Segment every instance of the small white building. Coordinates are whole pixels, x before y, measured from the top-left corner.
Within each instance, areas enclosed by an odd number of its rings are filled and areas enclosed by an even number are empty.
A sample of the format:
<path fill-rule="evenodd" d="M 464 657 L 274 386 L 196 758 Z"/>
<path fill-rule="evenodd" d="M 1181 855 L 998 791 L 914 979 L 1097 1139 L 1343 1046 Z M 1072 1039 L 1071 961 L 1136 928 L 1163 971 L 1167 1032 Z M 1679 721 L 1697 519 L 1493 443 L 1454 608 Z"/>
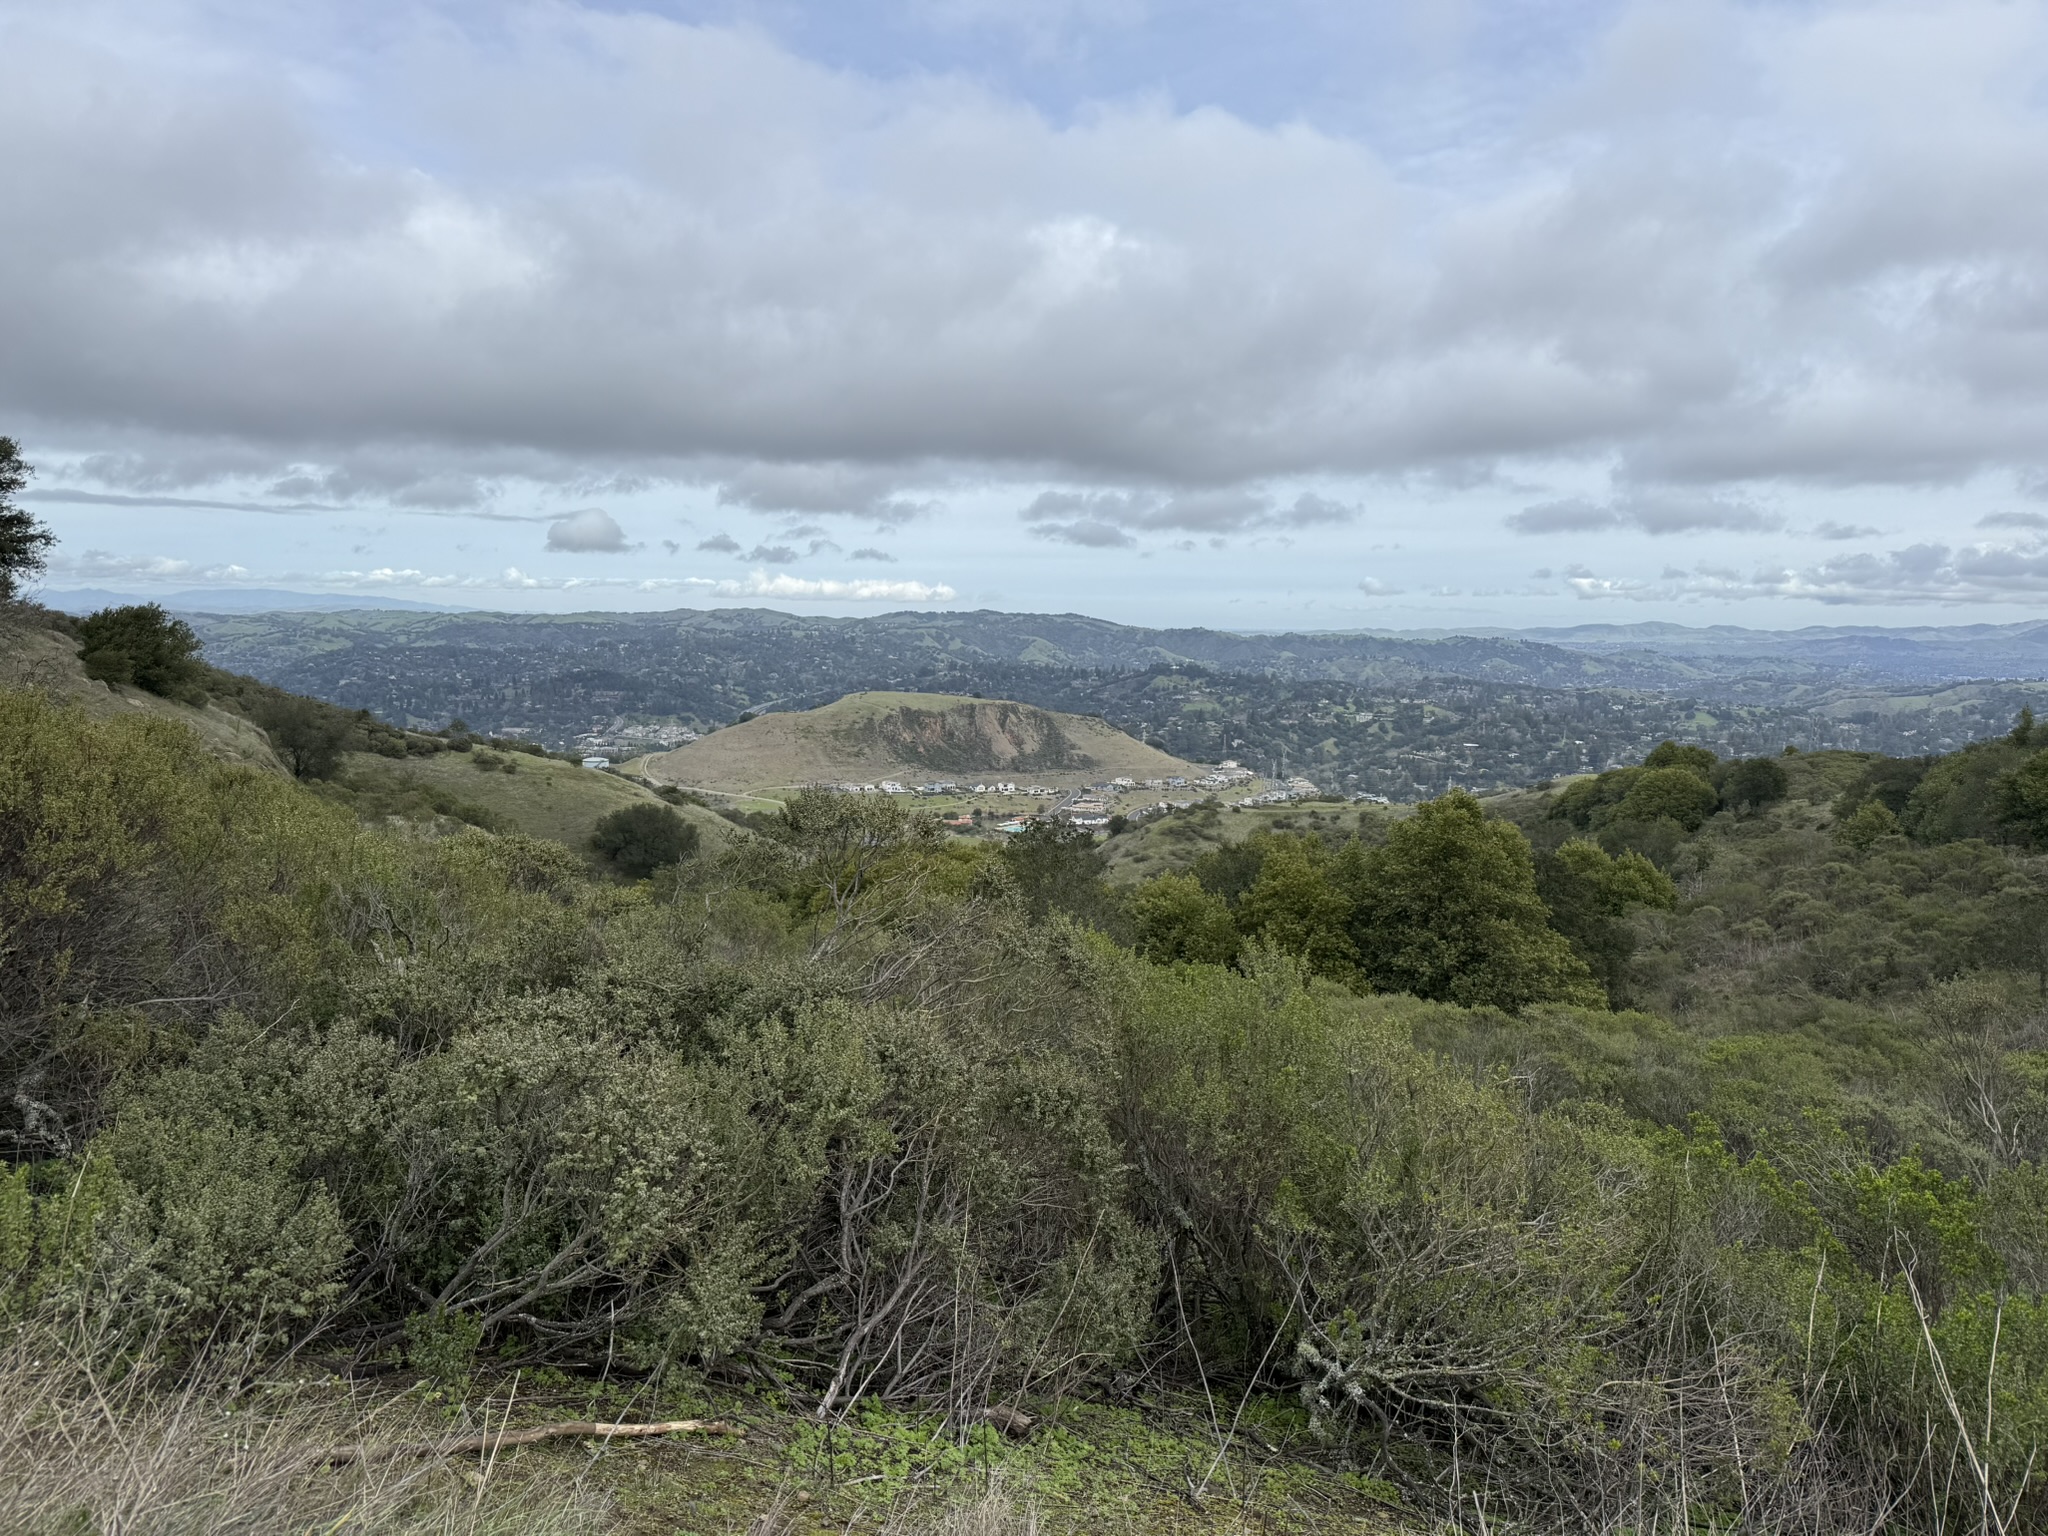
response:
<path fill-rule="evenodd" d="M 582 766 L 587 769 L 602 771 L 609 771 L 612 767 L 612 763 L 609 757 L 598 755 L 588 755 L 581 758 Z"/>

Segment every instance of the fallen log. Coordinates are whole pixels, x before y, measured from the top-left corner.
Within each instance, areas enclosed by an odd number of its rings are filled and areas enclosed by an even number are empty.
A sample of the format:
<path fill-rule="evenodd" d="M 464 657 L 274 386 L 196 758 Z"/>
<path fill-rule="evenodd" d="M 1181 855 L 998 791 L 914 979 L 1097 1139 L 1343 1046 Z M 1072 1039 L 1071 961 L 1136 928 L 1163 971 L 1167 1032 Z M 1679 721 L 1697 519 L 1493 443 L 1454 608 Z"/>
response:
<path fill-rule="evenodd" d="M 703 1434 L 744 1438 L 744 1428 L 722 1420 L 687 1419 L 639 1424 L 569 1421 L 495 1433 L 375 1448 L 361 1447 L 335 1448 L 316 1457 L 320 1465 L 342 1465 L 374 1458 L 425 1457 L 474 1454 L 495 1454 L 499 1449 L 563 1438 L 590 1438 L 595 1439 L 636 1438 L 678 1434 Z"/>

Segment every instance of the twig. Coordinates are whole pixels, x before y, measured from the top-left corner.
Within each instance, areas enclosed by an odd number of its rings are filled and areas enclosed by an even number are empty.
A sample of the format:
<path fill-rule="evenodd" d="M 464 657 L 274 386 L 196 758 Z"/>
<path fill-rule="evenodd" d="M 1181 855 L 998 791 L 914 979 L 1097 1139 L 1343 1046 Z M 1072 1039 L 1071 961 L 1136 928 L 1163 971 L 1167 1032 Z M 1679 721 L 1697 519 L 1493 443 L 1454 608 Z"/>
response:
<path fill-rule="evenodd" d="M 523 1429 L 430 1442 L 409 1443 L 374 1450 L 362 1447 L 337 1448 L 320 1454 L 315 1458 L 319 1465 L 343 1465 L 378 1457 L 430 1457 L 484 1452 L 494 1456 L 501 1447 L 532 1444 L 560 1438 L 637 1438 L 673 1434 L 703 1434 L 744 1438 L 744 1428 L 722 1420 L 685 1419 L 641 1424 L 621 1424 L 584 1421 L 568 1421 Z"/>

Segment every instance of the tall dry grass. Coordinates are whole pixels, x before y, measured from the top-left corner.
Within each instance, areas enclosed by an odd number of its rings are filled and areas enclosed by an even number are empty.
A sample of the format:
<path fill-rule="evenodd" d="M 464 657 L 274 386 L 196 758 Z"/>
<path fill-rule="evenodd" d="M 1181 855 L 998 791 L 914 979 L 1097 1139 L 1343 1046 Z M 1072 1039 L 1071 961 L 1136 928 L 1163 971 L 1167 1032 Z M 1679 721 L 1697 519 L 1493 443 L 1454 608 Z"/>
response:
<path fill-rule="evenodd" d="M 598 1504 L 577 1487 L 535 1486 L 486 1457 L 457 1461 L 378 1454 L 386 1447 L 443 1436 L 447 1426 L 414 1400 L 373 1402 L 335 1385 L 240 1379 L 228 1361 L 207 1370 L 172 1373 L 129 1361 L 54 1329 L 18 1331 L 0 1346 L 0 1531 L 17 1536 L 336 1536 L 346 1532 L 399 1536 L 574 1536 L 603 1528 Z M 343 1464 L 328 1464 L 326 1452 L 369 1452 Z"/>
<path fill-rule="evenodd" d="M 997 1479 L 975 1495 L 938 1502 L 908 1498 L 889 1513 L 880 1529 L 880 1536 L 1040 1536 L 1041 1527 L 1037 1512 L 1028 1502 L 1020 1504 Z M 799 1502 L 785 1495 L 750 1523 L 744 1536 L 805 1536 L 819 1527 Z"/>

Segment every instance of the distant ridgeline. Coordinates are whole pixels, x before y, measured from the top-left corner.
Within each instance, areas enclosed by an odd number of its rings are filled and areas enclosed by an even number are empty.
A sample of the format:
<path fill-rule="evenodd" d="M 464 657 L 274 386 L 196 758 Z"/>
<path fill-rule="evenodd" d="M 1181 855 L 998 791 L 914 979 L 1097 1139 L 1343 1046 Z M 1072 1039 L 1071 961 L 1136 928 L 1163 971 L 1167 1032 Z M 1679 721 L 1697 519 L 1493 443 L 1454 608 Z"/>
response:
<path fill-rule="evenodd" d="M 193 616 L 214 660 L 277 684 L 431 730 L 456 717 L 567 749 L 574 741 L 626 755 L 654 749 L 656 723 L 709 732 L 754 712 L 812 709 L 850 692 L 879 689 L 1004 698 L 1074 715 L 1099 714 L 1123 731 L 1185 761 L 1237 758 L 1258 769 L 1300 772 L 1333 789 L 1414 801 L 1458 784 L 1483 791 L 1638 761 L 1663 738 L 1697 742 L 1729 757 L 1776 751 L 1785 745 L 1909 754 L 1946 750 L 1994 732 L 2048 689 L 2028 682 L 1964 683 L 1902 695 L 1902 680 L 1987 658 L 2018 667 L 2030 636 L 2000 634 L 1999 647 L 1839 635 L 1804 656 L 1796 634 L 1737 647 L 1724 636 L 1703 655 L 1673 654 L 1677 641 L 1662 631 L 1631 649 L 1626 632 L 1564 646 L 1511 636 L 1237 635 L 1205 630 L 1144 630 L 1073 616 L 908 613 L 847 620 L 727 609 L 710 613 L 535 615 L 350 613 Z"/>

